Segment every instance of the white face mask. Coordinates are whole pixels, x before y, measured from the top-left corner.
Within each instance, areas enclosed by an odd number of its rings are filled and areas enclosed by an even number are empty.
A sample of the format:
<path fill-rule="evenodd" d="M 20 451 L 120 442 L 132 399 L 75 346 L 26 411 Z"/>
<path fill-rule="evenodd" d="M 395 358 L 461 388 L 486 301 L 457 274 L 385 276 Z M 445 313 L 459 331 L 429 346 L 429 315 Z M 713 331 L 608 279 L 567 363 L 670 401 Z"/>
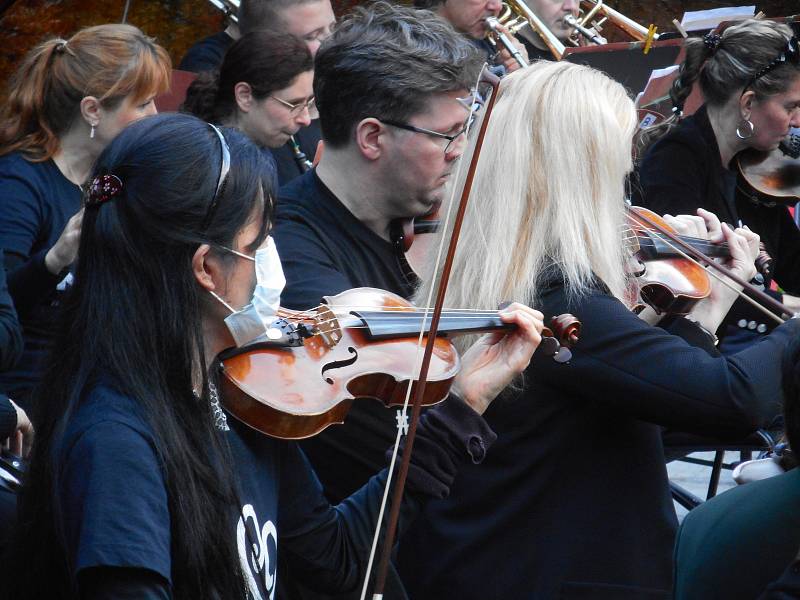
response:
<path fill-rule="evenodd" d="M 256 265 L 256 285 L 251 303 L 236 311 L 213 292 L 211 294 L 233 312 L 224 321 L 239 348 L 260 336 L 265 335 L 269 338 L 282 335 L 280 331 L 273 327 L 280 304 L 280 295 L 286 283 L 279 256 L 273 239 L 269 236 L 266 246 L 258 249 L 254 258 L 230 249 L 225 249 L 243 258 L 254 261 Z"/>

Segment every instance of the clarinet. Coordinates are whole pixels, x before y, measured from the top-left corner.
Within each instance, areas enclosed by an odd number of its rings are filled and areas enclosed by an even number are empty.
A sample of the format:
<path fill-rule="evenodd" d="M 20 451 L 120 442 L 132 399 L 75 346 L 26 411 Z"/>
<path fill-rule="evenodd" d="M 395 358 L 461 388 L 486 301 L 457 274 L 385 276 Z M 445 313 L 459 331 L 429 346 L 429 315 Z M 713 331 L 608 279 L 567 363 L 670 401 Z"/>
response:
<path fill-rule="evenodd" d="M 296 141 L 294 136 L 290 136 L 289 142 L 296 162 L 301 172 L 304 173 L 313 167 L 313 163 L 309 160 Z"/>

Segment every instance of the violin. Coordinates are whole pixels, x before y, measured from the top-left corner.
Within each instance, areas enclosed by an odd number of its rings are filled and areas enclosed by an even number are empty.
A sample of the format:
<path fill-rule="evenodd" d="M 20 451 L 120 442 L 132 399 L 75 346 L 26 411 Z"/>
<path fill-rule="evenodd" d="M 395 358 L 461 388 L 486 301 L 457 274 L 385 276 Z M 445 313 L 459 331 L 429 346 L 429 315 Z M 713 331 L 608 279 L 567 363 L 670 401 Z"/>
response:
<path fill-rule="evenodd" d="M 440 225 L 439 204 L 429 213 L 421 217 L 401 219 L 395 219 L 390 226 L 390 237 L 402 270 L 409 281 L 416 282 L 420 273 L 425 260 L 430 257 L 430 244 L 435 237 L 429 235 L 438 231 Z"/>
<path fill-rule="evenodd" d="M 768 206 L 793 206 L 800 201 L 800 134 L 790 134 L 779 146 L 776 150 L 765 152 L 750 148 L 736 155 L 736 165 L 739 172 L 738 187 L 751 201 Z"/>
<path fill-rule="evenodd" d="M 660 314 L 665 313 L 680 315 L 688 314 L 696 302 L 711 294 L 711 284 L 707 270 L 700 264 L 685 257 L 686 252 L 647 223 L 643 223 L 639 217 L 643 217 L 671 233 L 680 241 L 708 257 L 731 257 L 727 242 L 713 242 L 703 239 L 680 235 L 657 214 L 645 208 L 633 206 L 629 208 L 628 220 L 630 231 L 626 237 L 629 251 L 628 275 L 639 278 L 639 293 L 642 300 Z M 768 277 L 771 271 L 772 261 L 762 245 L 761 253 L 756 262 L 756 267 L 761 274 Z"/>
<path fill-rule="evenodd" d="M 265 334 L 248 345 L 223 352 L 218 359 L 218 375 L 221 399 L 229 413 L 244 423 L 265 434 L 282 439 L 302 439 L 315 435 L 334 423 L 342 423 L 354 399 L 369 398 L 383 402 L 387 407 L 403 405 L 409 386 L 416 387 L 415 367 L 418 361 L 418 343 L 421 330 L 428 330 L 431 316 L 396 294 L 372 288 L 356 288 L 324 299 L 324 304 L 310 311 L 283 311 Z M 445 310 L 441 318 L 422 403 L 428 406 L 445 399 L 460 368 L 460 358 L 449 339 L 453 336 L 509 329 L 514 326 L 502 322 L 497 311 Z M 542 342 L 538 351 L 562 363 L 572 357 L 569 349 L 579 340 L 580 322 L 571 315 L 560 315 L 552 320 L 551 328 L 542 331 Z"/>

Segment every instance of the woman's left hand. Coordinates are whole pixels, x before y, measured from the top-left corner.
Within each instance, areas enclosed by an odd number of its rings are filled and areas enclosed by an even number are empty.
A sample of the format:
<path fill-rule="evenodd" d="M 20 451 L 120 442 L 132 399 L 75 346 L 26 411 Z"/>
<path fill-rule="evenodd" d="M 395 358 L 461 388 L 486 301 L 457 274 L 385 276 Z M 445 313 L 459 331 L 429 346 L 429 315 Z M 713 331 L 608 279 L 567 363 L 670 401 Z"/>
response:
<path fill-rule="evenodd" d="M 463 355 L 461 370 L 453 383 L 453 391 L 481 415 L 497 395 L 519 374 L 527 367 L 534 352 L 540 343 L 543 326 L 543 316 L 541 312 L 519 303 L 514 303 L 499 313 L 504 323 L 517 325 L 512 331 L 493 333 L 484 335 Z"/>

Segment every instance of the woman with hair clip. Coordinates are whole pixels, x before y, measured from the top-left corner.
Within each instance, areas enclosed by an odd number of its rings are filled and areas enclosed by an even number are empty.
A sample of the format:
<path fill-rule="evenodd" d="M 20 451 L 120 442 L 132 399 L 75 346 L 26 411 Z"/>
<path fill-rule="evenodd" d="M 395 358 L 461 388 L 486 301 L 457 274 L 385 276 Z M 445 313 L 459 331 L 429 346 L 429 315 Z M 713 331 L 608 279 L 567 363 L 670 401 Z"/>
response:
<path fill-rule="evenodd" d="M 27 407 L 32 388 L 38 383 L 63 293 L 72 282 L 68 271 L 75 258 L 82 219 L 81 190 L 99 153 L 128 122 L 156 112 L 153 97 L 167 89 L 170 76 L 170 62 L 165 50 L 132 25 L 103 25 L 81 30 L 68 40 L 53 39 L 39 45 L 26 56 L 11 82 L 6 102 L 0 111 L 0 246 L 4 251 L 9 286 L 24 331 L 25 349 L 17 368 L 0 376 L 0 388 Z"/>
<path fill-rule="evenodd" d="M 781 398 L 779 356 L 785 343 L 800 332 L 795 320 L 778 328 L 757 347 L 726 359 L 715 352 L 710 335 L 737 295 L 716 283 L 710 297 L 697 303 L 688 318 L 676 318 L 666 327 L 653 327 L 628 309 L 632 282 L 626 280 L 626 176 L 631 168 L 631 144 L 637 121 L 633 104 L 622 85 L 586 66 L 543 61 L 503 79 L 479 160 L 444 305 L 486 308 L 514 296 L 541 308 L 546 318 L 569 311 L 583 323 L 570 363 L 561 364 L 535 356 L 519 388 L 510 388 L 485 414 L 499 438 L 480 470 L 466 468 L 460 474 L 448 498 L 430 503 L 401 543 L 399 570 L 414 600 L 448 597 L 464 599 L 545 598 L 666 598 L 671 585 L 671 554 L 677 522 L 670 495 L 661 442 L 662 425 L 719 436 L 745 434 L 773 415 Z M 684 233 L 726 240 L 731 247 L 730 269 L 746 280 L 754 274 L 759 237 L 744 229 L 732 230 L 707 212 L 705 218 L 686 216 L 670 220 Z"/>
<path fill-rule="evenodd" d="M 181 110 L 195 115 L 207 121 L 239 129 L 254 141 L 261 148 L 269 149 L 277 164 L 279 185 L 283 185 L 308 170 L 320 137 L 318 121 L 312 125 L 311 114 L 314 110 L 313 83 L 313 58 L 304 41 L 289 34 L 258 30 L 244 35 L 228 49 L 219 71 L 204 73 L 188 88 L 186 100 Z"/>
<path fill-rule="evenodd" d="M 123 131 L 99 157 L 87 198 L 74 283 L 44 382 L 46 391 L 37 398 L 38 430 L 13 546 L 11 598 L 154 598 L 199 599 L 272 598 L 275 594 L 277 553 L 305 583 L 319 590 L 348 590 L 359 584 L 377 518 L 386 470 L 336 508 L 329 506 L 305 457 L 295 443 L 266 437 L 222 411 L 213 366 L 218 353 L 235 345 L 224 319 L 250 302 L 256 289 L 256 270 L 281 268 L 269 235 L 275 190 L 273 166 L 247 138 L 235 130 L 222 131 L 191 116 L 172 114 L 143 119 Z M 428 413 L 421 423 L 404 502 L 404 520 L 412 517 L 423 501 L 445 495 L 461 463 L 480 462 L 494 437 L 479 415 L 497 393 L 525 368 L 540 339 L 541 313 L 514 304 L 500 315 L 518 327 L 506 335 L 491 335 L 463 357 L 453 396 Z"/>
<path fill-rule="evenodd" d="M 749 20 L 728 27 L 720 35 L 710 34 L 702 38 L 688 38 L 685 43 L 686 56 L 670 94 L 677 111 L 666 123 L 647 133 L 649 140 L 662 136 L 645 155 L 639 167 L 640 197 L 637 202 L 659 213 L 694 213 L 699 207 L 711 211 L 733 226 L 747 226 L 758 234 L 772 258 L 774 279 L 786 293 L 781 301 L 794 310 L 800 310 L 800 234 L 786 206 L 755 201 L 738 189 L 735 156 L 746 149 L 774 151 L 792 128 L 800 126 L 800 48 L 788 25 L 766 20 Z M 775 324 L 746 304 L 739 303 L 726 321 L 727 345 L 732 351 L 769 331 Z M 706 103 L 691 116 L 679 120 L 683 105 L 698 80 Z"/>

